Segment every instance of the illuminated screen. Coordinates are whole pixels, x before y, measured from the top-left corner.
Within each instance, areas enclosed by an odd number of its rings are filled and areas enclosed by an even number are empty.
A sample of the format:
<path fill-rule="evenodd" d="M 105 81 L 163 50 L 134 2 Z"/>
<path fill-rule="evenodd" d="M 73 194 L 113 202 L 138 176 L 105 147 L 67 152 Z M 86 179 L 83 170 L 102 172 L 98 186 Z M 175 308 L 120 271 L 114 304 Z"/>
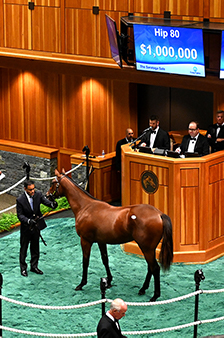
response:
<path fill-rule="evenodd" d="M 204 77 L 205 74 L 203 39 L 203 33 L 201 29 L 158 26 L 142 25 L 134 25 L 134 31 L 135 52 L 136 60 L 136 66 L 137 70 L 177 74 Z"/>
<path fill-rule="evenodd" d="M 221 52 L 220 67 L 220 79 L 223 79 L 224 77 L 224 33 L 222 30 L 221 46 Z"/>
<path fill-rule="evenodd" d="M 108 34 L 110 46 L 111 53 L 112 57 L 119 66 L 122 67 L 122 61 L 120 53 L 120 49 L 118 32 L 116 27 L 116 23 L 112 18 L 105 14 L 107 27 Z"/>

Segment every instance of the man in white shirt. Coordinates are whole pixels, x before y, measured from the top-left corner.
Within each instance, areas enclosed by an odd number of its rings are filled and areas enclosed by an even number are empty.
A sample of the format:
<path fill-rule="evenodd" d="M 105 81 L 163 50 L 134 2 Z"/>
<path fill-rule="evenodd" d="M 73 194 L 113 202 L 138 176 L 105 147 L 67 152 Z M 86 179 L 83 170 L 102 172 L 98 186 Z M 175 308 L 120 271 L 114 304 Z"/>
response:
<path fill-rule="evenodd" d="M 224 150 L 224 111 L 220 110 L 219 110 L 216 115 L 216 123 L 212 125 L 208 128 L 206 136 L 209 144 L 211 147 L 211 151 L 212 153 L 215 152 L 222 150 Z"/>
<path fill-rule="evenodd" d="M 106 312 L 101 319 L 97 327 L 97 337 L 100 338 L 125 338 L 125 337 L 121 332 L 120 326 L 118 322 L 122 317 L 124 317 L 127 310 L 127 305 L 122 299 L 118 298 L 113 301 L 112 301 L 111 305 L 110 310 Z"/>
<path fill-rule="evenodd" d="M 188 130 L 188 135 L 185 135 L 179 148 L 176 149 L 177 152 L 181 152 L 181 154 L 190 153 L 196 153 L 200 156 L 204 156 L 208 154 L 209 154 L 209 145 L 206 137 L 199 133 L 199 125 L 197 121 L 192 121 L 189 123 Z"/>

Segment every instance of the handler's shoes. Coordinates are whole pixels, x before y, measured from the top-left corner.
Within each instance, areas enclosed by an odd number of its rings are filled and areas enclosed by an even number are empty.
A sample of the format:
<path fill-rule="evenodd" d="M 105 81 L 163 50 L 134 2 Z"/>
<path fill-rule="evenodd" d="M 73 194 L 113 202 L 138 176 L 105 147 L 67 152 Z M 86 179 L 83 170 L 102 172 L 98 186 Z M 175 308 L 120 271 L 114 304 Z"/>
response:
<path fill-rule="evenodd" d="M 41 274 L 42 276 L 43 272 L 41 270 L 36 267 L 35 268 L 31 268 L 30 271 L 36 273 L 37 274 Z"/>
<path fill-rule="evenodd" d="M 22 270 L 24 271 L 21 271 L 21 275 L 25 277 L 28 277 L 28 274 L 26 270 Z"/>

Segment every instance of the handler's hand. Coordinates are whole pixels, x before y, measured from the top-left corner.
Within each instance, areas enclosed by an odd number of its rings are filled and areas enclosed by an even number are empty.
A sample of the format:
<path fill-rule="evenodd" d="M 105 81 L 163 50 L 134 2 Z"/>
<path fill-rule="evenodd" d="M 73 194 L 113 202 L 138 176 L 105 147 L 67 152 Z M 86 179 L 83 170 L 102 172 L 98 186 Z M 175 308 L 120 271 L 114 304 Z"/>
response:
<path fill-rule="evenodd" d="M 58 206 L 58 205 L 57 201 L 53 201 L 51 204 L 52 209 L 56 209 Z"/>
<path fill-rule="evenodd" d="M 30 229 L 33 230 L 36 226 L 37 222 L 33 219 L 30 219 L 29 221 Z"/>

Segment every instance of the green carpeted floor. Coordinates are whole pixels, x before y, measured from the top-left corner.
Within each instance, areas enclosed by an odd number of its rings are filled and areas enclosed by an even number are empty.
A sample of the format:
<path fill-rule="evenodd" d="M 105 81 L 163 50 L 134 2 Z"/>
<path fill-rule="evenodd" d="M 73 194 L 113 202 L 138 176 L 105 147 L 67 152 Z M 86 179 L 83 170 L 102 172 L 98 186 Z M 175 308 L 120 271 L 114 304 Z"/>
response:
<path fill-rule="evenodd" d="M 74 218 L 47 219 L 47 227 L 42 234 L 47 243 L 47 248 L 41 243 L 41 254 L 39 266 L 44 272 L 43 277 L 30 272 L 28 278 L 21 277 L 18 261 L 19 253 L 19 231 L 15 232 L 7 236 L 0 238 L 0 248 L 1 252 L 0 271 L 3 276 L 2 295 L 20 301 L 37 304 L 57 306 L 81 304 L 101 299 L 100 288 L 100 278 L 106 276 L 100 257 L 97 245 L 93 244 L 89 270 L 88 283 L 83 290 L 75 293 L 74 289 L 81 280 L 82 266 L 82 256 L 79 238 L 76 233 Z M 38 332 L 63 334 L 95 332 L 97 324 L 101 316 L 101 305 L 73 310 L 43 310 L 24 307 L 3 301 L 3 325 L 7 327 Z M 149 300 L 153 292 L 153 281 L 144 296 L 138 296 L 138 290 L 142 285 L 146 271 L 146 264 L 144 259 L 140 257 L 123 253 L 119 245 L 108 247 L 111 270 L 114 278 L 113 287 L 106 292 L 107 298 L 112 299 L 119 297 L 131 302 L 144 302 Z M 123 331 L 138 331 L 170 327 L 187 323 L 194 321 L 194 297 L 186 300 L 171 304 L 146 307 L 137 307 L 129 306 L 126 316 L 120 322 Z M 224 275 L 223 270 L 224 257 L 213 262 L 205 265 L 195 265 L 173 264 L 170 271 L 166 273 L 161 272 L 161 296 L 159 300 L 165 300 L 184 295 L 195 291 L 194 273 L 197 269 L 202 268 L 206 279 L 201 284 L 201 288 L 207 290 L 219 289 L 223 288 Z M 223 316 L 224 293 L 200 296 L 199 309 L 199 319 L 209 319 Z M 198 337 L 224 334 L 224 321 L 200 325 L 198 329 Z M 193 337 L 193 327 L 182 329 L 183 330 L 151 335 L 149 337 L 173 337 Z M 25 337 L 25 335 L 3 331 L 3 338 Z M 128 337 L 147 337 L 147 335 L 134 335 Z"/>

